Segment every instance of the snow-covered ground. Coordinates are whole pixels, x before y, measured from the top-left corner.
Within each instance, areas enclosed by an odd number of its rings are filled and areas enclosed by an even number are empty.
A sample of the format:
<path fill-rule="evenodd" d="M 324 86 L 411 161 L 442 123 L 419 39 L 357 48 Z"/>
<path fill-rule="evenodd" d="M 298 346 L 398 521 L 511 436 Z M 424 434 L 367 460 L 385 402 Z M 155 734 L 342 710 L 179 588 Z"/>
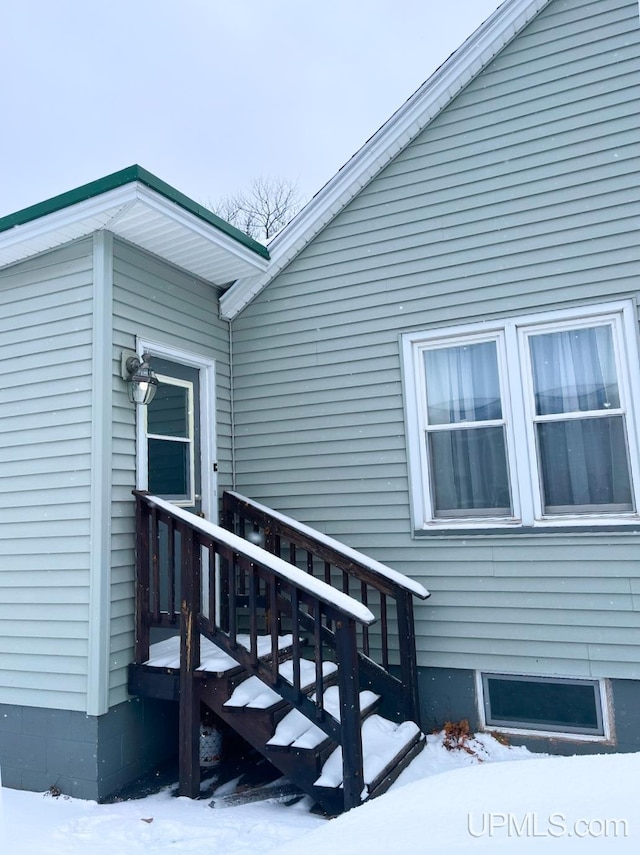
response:
<path fill-rule="evenodd" d="M 308 799 L 288 807 L 276 801 L 210 808 L 209 799 L 197 801 L 173 797 L 168 790 L 140 800 L 103 805 L 55 796 L 0 789 L 0 852 L 15 855 L 133 855 L 144 852 L 156 855 L 267 855 L 326 855 L 332 851 L 345 855 L 387 855 L 421 853 L 506 853 L 516 852 L 587 853 L 639 852 L 637 783 L 640 779 L 640 754 L 587 756 L 563 758 L 534 755 L 521 748 L 507 748 L 486 734 L 464 743 L 466 749 L 446 750 L 442 734 L 428 737 L 428 746 L 386 795 L 331 822 L 309 813 Z"/>

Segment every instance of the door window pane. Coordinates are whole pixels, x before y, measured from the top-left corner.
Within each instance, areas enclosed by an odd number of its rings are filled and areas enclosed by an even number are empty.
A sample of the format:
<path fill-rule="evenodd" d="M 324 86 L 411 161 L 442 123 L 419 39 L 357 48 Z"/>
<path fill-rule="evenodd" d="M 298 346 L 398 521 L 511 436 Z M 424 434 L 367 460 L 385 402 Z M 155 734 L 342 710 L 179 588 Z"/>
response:
<path fill-rule="evenodd" d="M 147 429 L 148 433 L 166 436 L 187 437 L 189 421 L 188 416 L 189 400 L 188 389 L 184 387 L 160 382 L 155 396 L 147 409 Z"/>
<path fill-rule="evenodd" d="M 537 423 L 537 429 L 544 504 L 546 512 L 588 511 L 594 509 L 608 510 L 605 506 L 611 506 L 611 510 L 632 510 L 632 499 L 624 422 L 622 416 L 585 418 Z"/>
<path fill-rule="evenodd" d="M 148 488 L 150 493 L 168 498 L 183 498 L 190 495 L 189 472 L 189 445 L 183 442 L 148 438 L 148 469 L 149 473 Z"/>
<path fill-rule="evenodd" d="M 452 347 L 425 350 L 424 356 L 426 376 L 428 421 L 430 425 L 448 424 L 502 419 L 502 412 L 496 348 L 495 340 Z"/>
<path fill-rule="evenodd" d="M 533 372 L 536 415 L 544 415 L 620 408 L 620 398 L 617 380 L 611 326 L 590 327 L 529 336 Z"/>
<path fill-rule="evenodd" d="M 511 515 L 511 506 L 504 431 L 502 426 L 470 429 L 445 430 L 429 433 L 429 457 L 432 485 L 434 512 L 435 517 L 454 516 Z"/>

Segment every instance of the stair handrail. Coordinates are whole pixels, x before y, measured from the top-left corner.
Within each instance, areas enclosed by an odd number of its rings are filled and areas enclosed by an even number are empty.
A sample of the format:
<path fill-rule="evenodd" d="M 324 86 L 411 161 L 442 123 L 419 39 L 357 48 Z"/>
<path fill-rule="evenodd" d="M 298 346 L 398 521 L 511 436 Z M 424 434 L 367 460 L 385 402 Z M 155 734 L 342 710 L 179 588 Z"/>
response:
<path fill-rule="evenodd" d="M 372 663 L 368 626 L 362 626 L 360 632 L 362 642 L 359 646 L 360 672 L 366 672 L 372 689 L 385 695 L 392 694 L 398 698 L 396 711 L 400 718 L 414 721 L 420 726 L 421 720 L 413 607 L 413 596 L 425 600 L 431 595 L 420 583 L 313 528 L 234 491 L 225 491 L 223 495 L 223 513 L 225 526 L 232 530 L 238 525 L 241 535 L 263 537 L 266 550 L 279 554 L 282 539 L 290 543 L 290 564 L 295 562 L 297 548 L 307 553 L 309 572 L 313 572 L 313 555 L 323 562 L 326 582 L 332 579 L 332 567 L 343 573 L 343 591 L 349 588 L 349 578 L 357 580 L 360 588 L 359 595 L 366 606 L 370 587 L 379 598 L 380 662 Z M 397 628 L 397 650 L 391 648 L 387 604 L 388 597 L 395 601 Z M 399 677 L 390 660 L 396 652 L 399 660 Z M 247 522 L 255 528 L 252 532 L 245 532 Z"/>
<path fill-rule="evenodd" d="M 341 568 L 361 578 L 365 571 L 376 577 L 380 586 L 388 585 L 405 590 L 412 595 L 424 600 L 430 597 L 429 591 L 419 582 L 349 546 L 311 527 L 235 491 L 229 490 L 223 493 L 223 505 L 230 510 L 242 507 L 245 513 L 255 511 L 253 517 L 257 522 L 264 518 L 275 524 L 280 530 L 295 533 L 301 541 L 306 538 L 317 548 L 325 548 L 343 560 Z"/>
<path fill-rule="evenodd" d="M 196 797 L 199 791 L 199 765 L 197 751 L 199 728 L 199 692 L 196 672 L 200 665 L 200 633 L 232 656 L 239 664 L 255 673 L 341 745 L 343 754 L 344 794 L 345 810 L 360 803 L 364 789 L 362 746 L 360 729 L 358 661 L 356 625 L 369 626 L 377 619 L 365 605 L 271 553 L 223 528 L 145 491 L 136 491 L 136 653 L 136 664 L 143 664 L 149 659 L 150 627 L 178 629 L 174 603 L 176 592 L 175 539 L 169 555 L 167 579 L 161 579 L 159 524 L 168 525 L 168 538 L 178 532 L 181 538 L 180 559 L 180 794 Z M 228 577 L 235 580 L 237 566 L 255 588 L 257 576 L 268 577 L 270 605 L 276 615 L 271 630 L 271 660 L 268 665 L 258 657 L 256 628 L 251 614 L 250 651 L 237 642 L 236 616 L 232 614 L 229 630 L 224 630 L 216 623 L 215 608 L 205 614 L 202 607 L 202 559 L 204 549 L 209 551 L 208 581 L 210 594 L 216 580 L 218 558 L 231 568 Z M 335 629 L 332 636 L 337 657 L 341 715 L 338 721 L 325 714 L 323 708 L 322 663 L 316 655 L 316 697 L 312 702 L 301 690 L 300 671 L 295 662 L 300 660 L 299 603 L 312 612 L 317 642 L 321 639 L 323 617 L 330 620 Z M 282 613 L 283 604 L 290 609 L 293 623 L 294 678 L 291 685 L 279 675 L 277 614 Z M 171 605 L 163 612 L 160 601 L 163 581 L 166 589 L 165 598 Z M 278 592 L 276 578 L 292 600 L 285 600 Z"/>
<path fill-rule="evenodd" d="M 303 571 L 261 547 L 236 535 L 227 529 L 222 527 L 168 502 L 157 496 L 136 491 L 136 495 L 143 495 L 148 504 L 156 506 L 174 518 L 181 520 L 193 529 L 209 537 L 219 544 L 227 546 L 235 552 L 244 556 L 251 561 L 268 566 L 275 576 L 294 584 L 300 589 L 305 591 L 324 603 L 335 607 L 363 625 L 370 625 L 376 621 L 375 615 L 362 603 Z"/>

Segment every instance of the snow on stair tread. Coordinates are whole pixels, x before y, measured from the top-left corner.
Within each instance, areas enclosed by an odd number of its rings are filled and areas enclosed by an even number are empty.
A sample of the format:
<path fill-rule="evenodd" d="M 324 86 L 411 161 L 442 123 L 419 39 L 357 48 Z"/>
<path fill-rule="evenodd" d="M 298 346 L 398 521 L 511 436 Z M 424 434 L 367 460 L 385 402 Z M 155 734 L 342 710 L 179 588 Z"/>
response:
<path fill-rule="evenodd" d="M 228 654 L 206 638 L 201 637 L 201 663 L 197 670 L 206 671 L 212 673 L 224 673 L 238 667 L 239 663 Z M 151 645 L 149 659 L 143 664 L 155 667 L 180 669 L 180 636 L 174 636 Z M 262 657 L 272 655 L 271 635 L 259 636 L 257 640 L 258 656 Z M 281 650 L 291 646 L 293 639 L 290 634 L 278 637 L 278 649 Z M 236 639 L 238 644 L 250 650 L 250 640 L 249 635 L 238 635 Z"/>
<path fill-rule="evenodd" d="M 419 733 L 419 728 L 415 723 L 408 721 L 397 725 L 378 715 L 372 715 L 362 723 L 363 763 L 364 784 L 369 786 L 383 771 L 405 748 L 411 744 Z M 329 757 L 323 766 L 321 774 L 313 785 L 318 787 L 337 788 L 343 784 L 342 750 L 339 746 Z"/>
<path fill-rule="evenodd" d="M 304 749 L 313 749 L 319 745 L 327 739 L 327 734 L 307 717 L 297 710 L 293 710 L 278 723 L 274 734 L 267 743 L 268 746 L 277 747 L 289 747 Z M 340 721 L 339 689 L 336 685 L 326 689 L 323 698 L 323 707 L 331 716 Z M 360 692 L 360 709 L 363 713 L 379 700 L 379 696 L 369 690 Z M 311 700 L 315 700 L 314 694 Z"/>
<path fill-rule="evenodd" d="M 316 677 L 316 672 L 315 661 L 304 659 L 300 659 L 300 686 L 302 691 L 308 689 L 315 683 Z M 293 660 L 288 660 L 279 665 L 279 673 L 288 682 L 293 685 Z M 336 663 L 329 661 L 322 661 L 322 676 L 327 677 L 337 671 L 337 667 Z"/>
<path fill-rule="evenodd" d="M 283 700 L 280 695 L 264 683 L 256 676 L 251 676 L 235 688 L 231 696 L 224 704 L 224 708 L 238 708 L 267 709 Z"/>
<path fill-rule="evenodd" d="M 256 676 L 252 676 L 245 680 L 237 686 L 229 699 L 224 704 L 224 708 L 237 708 L 266 709 L 282 701 L 282 697 L 274 690 Z M 308 684 L 312 685 L 315 680 L 315 662 L 308 660 L 301 660 L 301 682 L 303 682 L 303 674 Z M 293 677 L 293 665 L 290 660 L 279 665 L 279 672 L 287 681 L 292 683 Z M 335 671 L 337 667 L 333 662 L 322 662 L 323 675 L 327 676 Z"/>

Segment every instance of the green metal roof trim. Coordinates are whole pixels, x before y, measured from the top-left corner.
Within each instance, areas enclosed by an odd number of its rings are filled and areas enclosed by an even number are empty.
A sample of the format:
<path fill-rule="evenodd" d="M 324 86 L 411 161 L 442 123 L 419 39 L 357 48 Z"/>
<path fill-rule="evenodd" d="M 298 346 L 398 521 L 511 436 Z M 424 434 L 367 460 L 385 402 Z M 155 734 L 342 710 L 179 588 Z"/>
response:
<path fill-rule="evenodd" d="M 257 254 L 267 259 L 269 255 L 267 248 L 230 224 L 138 165 L 133 165 L 117 172 L 11 214 L 0 218 L 0 233 L 16 226 L 22 225 L 122 186 L 136 181 L 141 183 L 223 232 Z"/>

